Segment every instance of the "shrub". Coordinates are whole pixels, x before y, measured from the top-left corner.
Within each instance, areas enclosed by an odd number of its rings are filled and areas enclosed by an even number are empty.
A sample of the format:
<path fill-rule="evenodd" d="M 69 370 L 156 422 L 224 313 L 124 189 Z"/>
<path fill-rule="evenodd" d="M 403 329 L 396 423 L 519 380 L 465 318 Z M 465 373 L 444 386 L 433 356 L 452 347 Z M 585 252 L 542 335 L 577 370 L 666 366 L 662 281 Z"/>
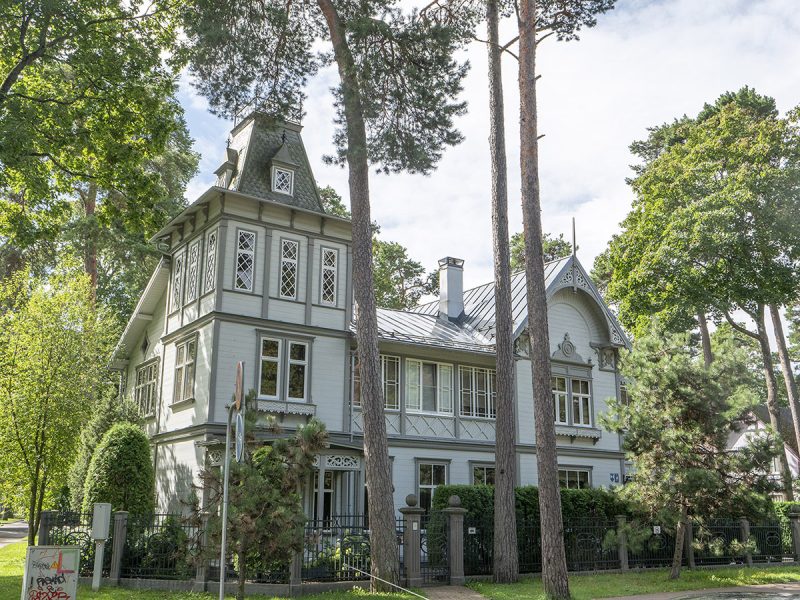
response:
<path fill-rule="evenodd" d="M 108 430 L 95 450 L 87 474 L 84 489 L 83 512 L 91 512 L 93 503 L 98 502 L 106 502 L 111 503 L 113 511 L 124 510 L 134 514 L 153 513 L 154 507 L 155 483 L 149 443 L 146 435 L 138 426 L 128 423 L 118 423 Z"/>
<path fill-rule="evenodd" d="M 613 492 L 602 488 L 590 489 L 561 489 L 562 516 L 565 522 L 588 519 L 609 521 L 620 515 L 633 516 L 633 509 Z M 446 509 L 450 495 L 458 495 L 461 500 L 461 506 L 467 510 L 467 516 L 474 518 L 491 518 L 494 510 L 493 486 L 477 485 L 444 485 L 437 487 L 432 504 L 434 509 Z M 523 486 L 515 489 L 517 519 L 532 523 L 539 523 L 539 501 L 538 488 L 534 486 Z"/>

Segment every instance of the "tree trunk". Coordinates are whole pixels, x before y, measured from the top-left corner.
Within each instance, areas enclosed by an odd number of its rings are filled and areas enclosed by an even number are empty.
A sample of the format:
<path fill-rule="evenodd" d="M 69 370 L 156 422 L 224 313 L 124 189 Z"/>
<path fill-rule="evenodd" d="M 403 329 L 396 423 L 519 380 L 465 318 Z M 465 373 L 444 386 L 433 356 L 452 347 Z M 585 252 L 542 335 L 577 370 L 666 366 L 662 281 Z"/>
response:
<path fill-rule="evenodd" d="M 684 500 L 681 506 L 680 518 L 676 529 L 675 548 L 673 554 L 673 558 L 669 579 L 678 579 L 680 574 L 684 550 L 686 527 L 688 516 L 688 506 Z"/>
<path fill-rule="evenodd" d="M 549 598 L 564 599 L 570 598 L 565 555 L 559 485 L 557 473 L 557 458 L 553 404 L 551 394 L 549 350 L 550 346 L 548 325 L 542 242 L 541 211 L 538 169 L 538 141 L 535 56 L 536 52 L 536 0 L 522 0 L 519 20 L 519 57 L 521 193 L 524 229 L 528 324 L 533 385 L 537 464 L 540 502 L 542 577 L 545 593 Z"/>
<path fill-rule="evenodd" d="M 759 305 L 757 312 L 753 316 L 756 323 L 757 335 L 762 356 L 767 396 L 766 402 L 770 418 L 770 423 L 777 433 L 781 436 L 781 421 L 777 399 L 777 387 L 771 350 L 766 330 L 764 313 L 765 305 Z M 791 473 L 785 451 L 781 447 L 780 458 L 782 483 L 787 501 L 794 501 Z"/>
<path fill-rule="evenodd" d="M 237 597 L 236 595 L 237 600 L 245 600 L 246 565 L 245 551 L 238 552 L 238 566 Z"/>
<path fill-rule="evenodd" d="M 379 357 L 377 320 L 373 276 L 372 245 L 366 129 L 362 112 L 359 86 L 352 54 L 347 43 L 344 27 L 331 0 L 318 0 L 318 4 L 327 22 L 341 81 L 347 143 L 347 155 L 353 234 L 353 283 L 356 317 L 356 337 L 361 381 L 362 411 L 364 434 L 364 453 L 369 505 L 372 589 L 378 591 L 389 591 L 391 587 L 375 578 L 380 578 L 395 584 L 399 582 L 399 561 L 391 473 L 391 463 L 389 458 Z"/>
<path fill-rule="evenodd" d="M 713 353 L 712 353 L 710 337 L 705 313 L 702 311 L 698 311 L 697 315 L 701 338 L 701 343 L 704 360 L 704 364 L 707 369 L 713 363 Z"/>
<path fill-rule="evenodd" d="M 91 224 L 91 232 L 85 241 L 84 258 L 84 266 L 85 272 L 90 280 L 90 286 L 91 302 L 96 299 L 98 277 L 97 266 L 97 256 L 96 227 L 94 222 L 96 210 L 97 191 L 97 187 L 95 183 L 90 183 L 86 194 L 83 200 L 84 214 L 86 221 Z"/>
<path fill-rule="evenodd" d="M 514 360 L 507 189 L 507 168 L 504 129 L 504 109 L 501 73 L 501 51 L 498 39 L 498 9 L 496 0 L 487 0 L 487 13 L 490 108 L 490 145 L 492 176 L 492 205 L 496 324 L 496 431 L 493 564 L 494 582 L 509 583 L 517 581 L 519 569 L 514 486 L 516 482 L 515 415 L 515 364 Z"/>
<path fill-rule="evenodd" d="M 798 407 L 798 392 L 792 369 L 791 363 L 778 307 L 772 303 L 769 307 L 772 319 L 778 352 L 780 362 L 787 394 L 788 402 L 792 417 L 793 426 L 797 447 L 800 448 L 800 407 Z"/>

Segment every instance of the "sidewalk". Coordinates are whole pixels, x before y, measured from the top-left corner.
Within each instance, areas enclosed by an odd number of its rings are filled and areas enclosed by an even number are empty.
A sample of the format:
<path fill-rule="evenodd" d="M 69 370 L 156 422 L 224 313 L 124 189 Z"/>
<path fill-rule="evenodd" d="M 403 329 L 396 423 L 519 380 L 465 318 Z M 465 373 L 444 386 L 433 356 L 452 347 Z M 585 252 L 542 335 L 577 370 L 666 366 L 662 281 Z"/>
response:
<path fill-rule="evenodd" d="M 776 594 L 800 594 L 800 583 L 778 583 L 753 586 L 744 586 L 720 588 L 709 588 L 701 590 L 689 590 L 677 592 L 667 592 L 643 595 L 629 596 L 610 598 L 604 600 L 666 600 L 687 599 L 703 597 L 711 594 L 730 593 L 734 593 L 738 594 L 746 592 L 754 592 L 763 593 L 772 592 Z"/>
<path fill-rule="evenodd" d="M 28 533 L 28 527 L 26 521 L 20 520 L 15 522 L 0 526 L 0 548 L 13 543 L 17 542 L 26 538 Z"/>

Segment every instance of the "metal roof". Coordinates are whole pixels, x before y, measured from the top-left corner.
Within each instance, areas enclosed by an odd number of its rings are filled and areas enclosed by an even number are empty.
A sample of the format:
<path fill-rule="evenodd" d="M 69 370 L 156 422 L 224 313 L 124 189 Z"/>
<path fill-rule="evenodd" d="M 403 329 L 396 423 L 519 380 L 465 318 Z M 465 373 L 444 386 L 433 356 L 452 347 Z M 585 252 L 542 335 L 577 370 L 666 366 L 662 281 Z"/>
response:
<path fill-rule="evenodd" d="M 468 327 L 439 317 L 438 312 L 434 315 L 421 314 L 413 312 L 379 308 L 377 312 L 379 336 L 382 340 L 440 347 L 477 352 L 494 352 L 493 341 Z"/>

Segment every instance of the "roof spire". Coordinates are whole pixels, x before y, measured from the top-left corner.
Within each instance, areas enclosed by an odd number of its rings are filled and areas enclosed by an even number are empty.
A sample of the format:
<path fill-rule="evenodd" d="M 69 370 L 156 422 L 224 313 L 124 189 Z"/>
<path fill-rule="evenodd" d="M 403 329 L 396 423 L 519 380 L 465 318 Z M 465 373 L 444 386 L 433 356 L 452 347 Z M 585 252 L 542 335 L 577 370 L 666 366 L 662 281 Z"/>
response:
<path fill-rule="evenodd" d="M 576 255 L 576 231 L 575 218 L 573 215 L 572 220 L 572 256 L 575 257 Z"/>

